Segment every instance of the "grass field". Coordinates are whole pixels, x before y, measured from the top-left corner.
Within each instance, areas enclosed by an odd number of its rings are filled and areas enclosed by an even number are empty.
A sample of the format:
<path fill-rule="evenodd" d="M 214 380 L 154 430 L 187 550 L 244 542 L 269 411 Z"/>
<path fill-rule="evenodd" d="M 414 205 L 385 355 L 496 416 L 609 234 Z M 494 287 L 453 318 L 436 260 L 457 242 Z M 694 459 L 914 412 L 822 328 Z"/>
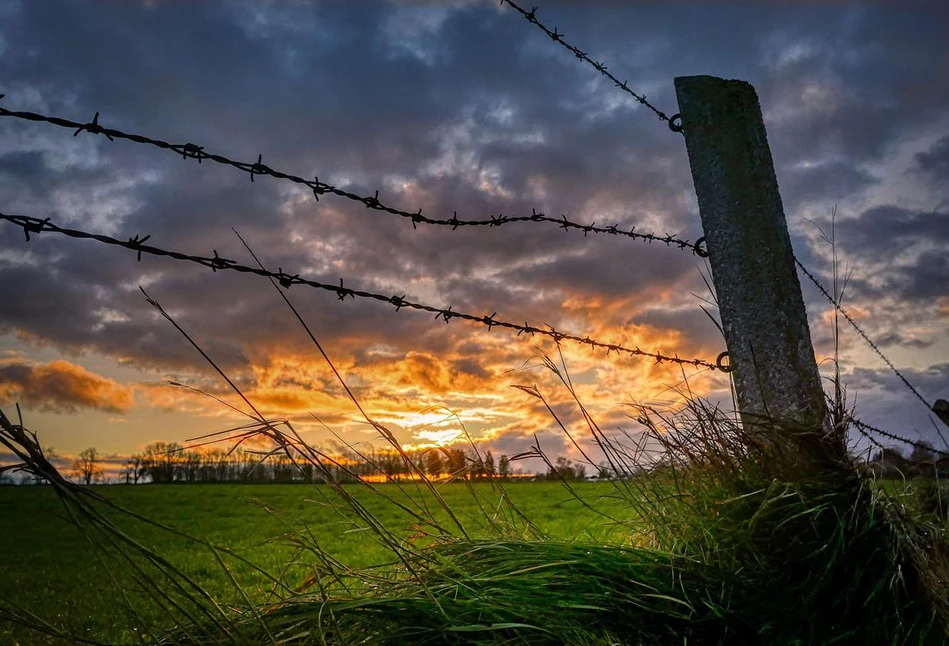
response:
<path fill-rule="evenodd" d="M 296 485 L 189 485 L 83 488 L 65 480 L 46 462 L 23 430 L 8 424 L 7 432 L 29 450 L 29 467 L 53 487 L 0 487 L 0 645 L 62 643 L 151 643 L 203 646 L 210 644 L 353 644 L 450 646 L 642 646 L 656 644 L 891 644 L 943 646 L 949 638 L 949 548 L 945 528 L 949 491 L 921 480 L 905 493 L 901 484 L 874 482 L 847 454 L 841 436 L 828 436 L 817 445 L 802 433 L 799 452 L 785 450 L 796 437 L 775 425 L 771 441 L 701 409 L 692 427 L 653 433 L 664 444 L 666 461 L 630 478 L 594 484 L 468 482 L 339 487 Z M 48 635 L 28 632 L 17 623 L 45 621 Z M 76 514 L 84 530 L 69 524 L 61 515 Z"/>
<path fill-rule="evenodd" d="M 381 564 L 393 557 L 366 532 L 356 530 L 323 496 L 332 496 L 328 488 L 303 485 L 172 485 L 168 486 L 115 486 L 94 488 L 114 502 L 141 515 L 217 545 L 230 547 L 273 574 L 284 570 L 287 581 L 299 585 L 312 573 L 314 560 L 292 543 L 293 534 L 306 528 L 326 551 L 353 567 Z M 85 535 L 62 517 L 63 510 L 50 487 L 0 487 L 0 599 L 10 599 L 69 633 L 103 641 L 134 640 L 135 619 L 124 611 L 123 589 L 134 597 L 141 594 L 122 564 L 98 558 Z M 512 483 L 504 487 L 512 499 L 541 529 L 555 538 L 597 542 L 623 542 L 624 529 L 584 506 L 559 483 Z M 215 597 L 240 605 L 242 597 L 208 548 L 154 527 L 127 518 L 117 519 L 123 529 L 192 576 Z M 407 514 L 388 501 L 357 485 L 348 489 L 389 528 L 409 536 L 414 532 Z M 458 482 L 439 485 L 440 491 L 456 514 L 469 524 L 475 536 L 484 517 L 467 486 Z M 622 502 L 611 498 L 614 488 L 608 483 L 584 483 L 573 485 L 578 496 L 619 518 L 630 512 Z M 265 601 L 269 587 L 265 577 L 244 564 L 226 558 L 235 579 L 253 600 Z M 0 645 L 56 642 L 9 624 L 0 624 Z M 499 493 L 488 483 L 471 484 L 489 514 L 499 503 Z M 382 485 L 385 496 L 408 503 L 408 496 L 392 485 Z M 445 515 L 433 510 L 435 516 L 444 520 Z M 432 504 L 430 495 L 421 498 Z M 416 492 L 410 484 L 406 492 Z"/>

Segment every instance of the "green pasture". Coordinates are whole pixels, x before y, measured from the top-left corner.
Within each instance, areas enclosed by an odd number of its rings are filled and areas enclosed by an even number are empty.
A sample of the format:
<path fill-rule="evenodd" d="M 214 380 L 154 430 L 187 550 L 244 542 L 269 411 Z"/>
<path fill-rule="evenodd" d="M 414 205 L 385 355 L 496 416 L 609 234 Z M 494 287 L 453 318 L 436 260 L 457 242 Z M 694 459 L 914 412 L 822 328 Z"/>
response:
<path fill-rule="evenodd" d="M 145 518 L 191 536 L 187 538 L 112 510 L 107 513 L 124 532 L 199 583 L 220 606 L 246 615 L 250 606 L 276 600 L 268 573 L 296 590 L 307 590 L 327 553 L 348 567 L 364 569 L 391 563 L 395 553 L 383 547 L 329 487 L 304 485 L 148 485 L 93 487 L 93 491 Z M 45 619 L 55 631 L 99 643 L 137 643 L 136 632 L 177 624 L 181 613 L 162 609 L 147 592 L 149 583 L 170 584 L 152 569 L 137 575 L 130 563 L 116 556 L 107 536 L 92 529 L 88 535 L 68 521 L 52 487 L 0 487 L 0 611 Z M 631 566 L 630 576 L 646 576 L 634 560 L 646 552 L 621 553 L 615 547 L 648 543 L 649 537 L 635 532 L 645 526 L 634 514 L 629 492 L 616 483 L 538 483 L 506 483 L 502 490 L 492 482 L 437 484 L 437 490 L 473 540 L 438 552 L 460 568 L 505 568 L 509 545 L 524 551 L 511 565 L 525 580 L 523 591 L 491 586 L 508 580 L 495 569 L 472 577 L 468 586 L 488 585 L 492 595 L 515 593 L 511 607 L 520 608 L 516 595 L 555 591 L 559 580 L 544 574 L 549 566 L 569 565 L 571 585 L 585 585 L 580 563 L 596 564 L 596 577 Z M 417 527 L 409 510 L 418 509 L 457 535 L 457 527 L 430 492 L 411 484 L 344 487 L 384 527 L 406 541 L 431 541 L 433 527 Z M 949 491 L 924 493 L 929 484 L 888 482 L 872 485 L 895 506 L 944 528 Z M 775 506 L 792 499 L 781 493 L 771 501 L 769 493 L 754 513 L 757 498 L 732 498 L 712 514 L 727 525 L 773 508 L 779 529 L 786 521 L 800 523 L 804 512 L 796 507 L 781 511 Z M 699 550 L 731 572 L 744 549 L 746 529 L 735 528 Z M 77 643 L 40 634 L 0 618 L 0 645 Z M 851 557 L 807 551 L 808 568 L 823 567 L 825 563 L 846 563 Z M 699 547 L 704 539 L 686 525 L 670 525 L 673 540 L 686 540 Z M 781 555 L 776 572 L 807 574 L 793 563 L 797 556 Z M 522 520 L 509 523 L 512 506 L 503 504 L 502 495 L 537 526 L 533 531 Z M 781 529 L 763 544 L 780 553 L 788 539 Z M 651 608 L 643 617 L 675 616 L 674 608 Z M 701 511 L 701 500 L 685 497 L 687 515 Z M 605 600 L 611 595 L 597 588 L 575 593 Z M 851 539 L 859 552 L 860 536 L 872 535 L 877 529 L 860 529 Z M 749 597 L 766 606 L 773 593 Z M 669 598 L 664 593 L 644 596 L 664 604 Z M 675 488 L 658 483 L 661 500 Z M 824 503 L 805 512 L 824 515 Z M 891 585 L 881 569 L 878 586 Z M 927 638 L 898 643 L 941 643 Z M 838 586 L 833 594 L 847 596 L 851 592 Z M 815 516 L 802 527 L 824 523 Z M 453 554 L 470 544 L 471 554 Z M 697 570 L 699 578 L 720 575 Z M 536 542 L 540 533 L 554 542 Z M 571 613 L 586 606 L 568 604 Z M 544 581 L 532 581 L 533 573 L 541 574 Z M 605 553 L 594 546 L 611 546 Z"/>
<path fill-rule="evenodd" d="M 350 567 L 382 565 L 394 556 L 378 544 L 371 533 L 353 525 L 329 487 L 302 485 L 147 485 L 93 487 L 108 499 L 145 517 L 218 546 L 230 547 L 256 565 L 295 585 L 302 585 L 313 572 L 315 557 L 299 546 L 301 534 Z M 144 597 L 127 566 L 104 555 L 100 535 L 87 536 L 65 519 L 63 509 L 51 487 L 0 487 L 0 599 L 9 599 L 68 633 L 103 641 L 134 640 L 135 617 L 124 611 L 127 594 L 150 621 L 161 614 Z M 513 502 L 543 531 L 555 539 L 623 543 L 624 529 L 603 515 L 604 511 L 619 520 L 631 514 L 610 483 L 581 483 L 572 485 L 578 497 L 595 505 L 600 514 L 586 507 L 559 483 L 510 483 L 503 487 Z M 241 606 L 243 598 L 210 549 L 169 532 L 114 513 L 121 528 L 196 579 L 212 596 Z M 394 499 L 412 508 L 420 500 L 441 523 L 450 521 L 431 496 L 412 485 L 380 485 L 384 498 L 359 485 L 346 487 L 389 529 L 410 538 L 415 531 L 409 514 L 392 503 Z M 500 502 L 500 491 L 490 483 L 446 483 L 437 486 L 440 494 L 476 537 Z M 254 601 L 267 601 L 270 585 L 264 575 L 236 559 L 222 556 L 237 582 Z M 0 624 L 0 644 L 58 643 L 8 624 Z"/>

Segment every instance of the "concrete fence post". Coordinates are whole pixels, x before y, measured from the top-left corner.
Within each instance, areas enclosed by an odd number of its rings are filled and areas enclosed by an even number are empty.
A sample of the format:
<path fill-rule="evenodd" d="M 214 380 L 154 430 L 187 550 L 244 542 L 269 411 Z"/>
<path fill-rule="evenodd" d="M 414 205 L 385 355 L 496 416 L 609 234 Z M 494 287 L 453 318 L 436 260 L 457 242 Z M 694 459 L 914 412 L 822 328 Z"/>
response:
<path fill-rule="evenodd" d="M 813 429 L 815 440 L 826 421 L 827 410 L 809 331 L 804 303 L 759 102 L 754 88 L 746 82 L 703 76 L 676 77 L 675 85 L 683 129 L 707 247 L 741 417 L 744 425 L 759 423 L 765 417 L 802 428 Z"/>

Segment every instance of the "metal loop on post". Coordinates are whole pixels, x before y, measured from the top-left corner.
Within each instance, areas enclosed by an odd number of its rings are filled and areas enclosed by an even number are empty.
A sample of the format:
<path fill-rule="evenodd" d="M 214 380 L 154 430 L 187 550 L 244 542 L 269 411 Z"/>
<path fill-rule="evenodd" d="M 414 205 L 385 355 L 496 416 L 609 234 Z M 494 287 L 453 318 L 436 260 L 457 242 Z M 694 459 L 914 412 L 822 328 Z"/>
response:
<path fill-rule="evenodd" d="M 725 352 L 720 353 L 716 359 L 716 365 L 717 369 L 725 373 L 731 372 L 733 368 L 729 363 L 723 363 L 724 360 L 729 357 L 728 351 L 723 351 Z"/>
<path fill-rule="evenodd" d="M 703 236 L 696 240 L 694 246 L 694 250 L 697 255 L 703 258 L 707 258 L 709 255 L 707 248 L 707 239 Z M 703 249 L 703 243 L 706 246 Z"/>
<path fill-rule="evenodd" d="M 668 119 L 668 126 L 671 131 L 681 133 L 683 132 L 683 128 L 681 114 L 677 113 Z"/>

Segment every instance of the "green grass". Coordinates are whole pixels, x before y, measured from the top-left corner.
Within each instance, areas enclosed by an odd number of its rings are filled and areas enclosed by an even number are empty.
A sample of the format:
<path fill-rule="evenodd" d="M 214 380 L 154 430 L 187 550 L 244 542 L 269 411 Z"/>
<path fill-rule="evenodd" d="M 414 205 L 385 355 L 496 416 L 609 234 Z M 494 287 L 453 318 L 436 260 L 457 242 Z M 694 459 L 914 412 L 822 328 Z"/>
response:
<path fill-rule="evenodd" d="M 327 487 L 300 485 L 175 485 L 93 487 L 112 501 L 147 518 L 219 545 L 230 547 L 273 574 L 294 563 L 283 576 L 290 585 L 300 585 L 311 573 L 315 559 L 281 537 L 306 527 L 323 549 L 354 569 L 389 562 L 394 556 L 365 531 L 356 531 L 322 496 L 334 496 Z M 133 637 L 128 629 L 136 624 L 122 610 L 124 598 L 83 533 L 63 518 L 63 509 L 51 487 L 0 487 L 0 598 L 9 598 L 69 633 L 109 642 Z M 529 514 L 532 521 L 553 538 L 597 542 L 622 540 L 620 528 L 574 499 L 560 483 L 513 483 L 504 487 L 516 505 Z M 239 594 L 209 549 L 150 525 L 118 518 L 121 528 L 193 577 L 213 596 L 241 605 Z M 389 529 L 408 538 L 414 532 L 409 516 L 387 500 L 355 485 L 346 487 Z M 612 497 L 614 490 L 609 484 L 582 483 L 574 486 L 579 496 L 614 516 L 630 516 L 628 505 Z M 439 490 L 455 513 L 476 525 L 482 514 L 464 483 L 439 484 Z M 227 559 L 236 579 L 255 601 L 266 601 L 269 583 L 249 566 Z M 10 624 L 0 624 L 0 643 L 46 643 L 45 638 Z M 473 488 L 488 509 L 496 508 L 500 497 L 489 483 L 474 483 Z M 379 487 L 387 497 L 408 504 L 408 497 L 391 484 Z M 121 567 L 114 567 L 117 578 L 135 597 L 135 584 Z M 424 495 L 436 518 L 447 523 L 446 513 L 435 509 L 430 495 Z M 405 490 L 414 494 L 414 486 L 408 485 Z"/>
<path fill-rule="evenodd" d="M 135 643 L 136 631 L 154 644 L 419 645 L 641 646 L 647 644 L 860 644 L 941 646 L 949 640 L 949 559 L 942 491 L 909 496 L 870 480 L 847 452 L 843 422 L 826 433 L 771 421 L 742 427 L 705 402 L 692 400 L 668 419 L 644 408 L 638 420 L 662 448 L 661 459 L 626 479 L 595 485 L 511 484 L 504 491 L 490 483 L 420 484 L 378 487 L 187 486 L 87 489 L 65 480 L 45 458 L 34 436 L 0 416 L 4 433 L 29 472 L 52 483 L 50 488 L 4 490 L 0 620 L 48 625 L 47 632 L 104 643 Z M 641 463 L 636 453 L 609 441 L 588 418 L 589 431 L 621 472 Z M 284 434 L 267 427 L 275 444 L 320 468 L 322 459 L 297 443 L 291 428 Z M 15 627 L 4 638 L 10 643 L 45 643 Z M 58 509 L 77 517 L 85 533 L 54 521 Z"/>
<path fill-rule="evenodd" d="M 511 499 L 554 543 L 481 541 L 447 544 L 440 549 L 446 563 L 458 558 L 466 571 L 475 564 L 486 589 L 472 594 L 474 605 L 490 591 L 493 607 L 499 607 L 501 594 L 511 595 L 510 608 L 519 608 L 524 596 L 543 591 L 552 599 L 533 606 L 555 610 L 562 617 L 569 607 L 583 607 L 585 593 L 591 596 L 587 603 L 601 603 L 599 582 L 586 592 L 582 586 L 584 572 L 577 564 L 586 564 L 590 576 L 607 571 L 649 582 L 643 567 L 667 568 L 631 545 L 630 526 L 614 524 L 602 514 L 632 521 L 633 510 L 608 482 L 572 484 L 579 501 L 559 483 L 512 483 L 504 487 Z M 334 497 L 328 488 L 303 485 L 171 485 L 94 487 L 115 503 L 154 520 L 218 545 L 231 547 L 294 587 L 302 584 L 313 571 L 315 560 L 290 540 L 305 527 L 324 550 L 354 569 L 386 564 L 394 558 L 391 551 L 379 545 L 367 531 L 357 531 L 324 496 Z M 133 642 L 137 622 L 124 611 L 123 587 L 141 600 L 135 581 L 120 568 L 115 568 L 116 586 L 83 533 L 62 517 L 63 508 L 50 487 L 0 487 L 0 598 L 9 598 L 68 633 L 108 643 Z M 125 518 L 116 518 L 132 536 L 181 568 L 217 599 L 238 608 L 246 605 L 210 550 L 164 530 Z M 410 504 L 415 492 L 411 485 L 404 492 L 389 484 L 381 487 L 386 500 L 359 485 L 345 487 L 388 528 L 406 538 L 415 533 L 410 516 L 392 503 Z M 500 494 L 488 483 L 448 483 L 437 487 L 454 512 L 473 527 L 472 534 L 490 537 L 497 532 L 476 529 L 485 517 L 471 493 L 477 494 L 484 509 L 495 509 Z M 232 559 L 225 559 L 235 578 L 254 602 L 267 602 L 270 585 L 263 575 Z M 0 644 L 63 643 L 11 624 L 0 624 Z M 656 591 L 651 597 L 659 607 L 649 607 L 645 617 L 674 617 L 677 601 Z M 913 483 L 883 482 L 879 488 L 895 499 L 914 504 Z M 154 604 L 140 603 L 146 622 L 168 623 Z M 422 495 L 437 520 L 447 522 L 447 514 L 435 510 L 432 496 Z M 521 571 L 519 588 L 507 584 L 512 568 Z M 644 624 L 657 639 L 670 626 Z M 410 606 L 411 595 L 400 596 L 400 613 Z M 698 581 L 706 576 L 691 568 L 682 569 Z M 720 545 L 722 562 L 736 556 Z M 740 520 L 753 514 L 741 509 L 734 516 Z M 555 569 L 561 563 L 573 563 L 565 573 Z M 633 551 L 623 552 L 613 548 L 625 544 Z M 558 594 L 571 600 L 566 604 L 556 599 Z M 590 511 L 584 501 L 602 513 Z"/>

